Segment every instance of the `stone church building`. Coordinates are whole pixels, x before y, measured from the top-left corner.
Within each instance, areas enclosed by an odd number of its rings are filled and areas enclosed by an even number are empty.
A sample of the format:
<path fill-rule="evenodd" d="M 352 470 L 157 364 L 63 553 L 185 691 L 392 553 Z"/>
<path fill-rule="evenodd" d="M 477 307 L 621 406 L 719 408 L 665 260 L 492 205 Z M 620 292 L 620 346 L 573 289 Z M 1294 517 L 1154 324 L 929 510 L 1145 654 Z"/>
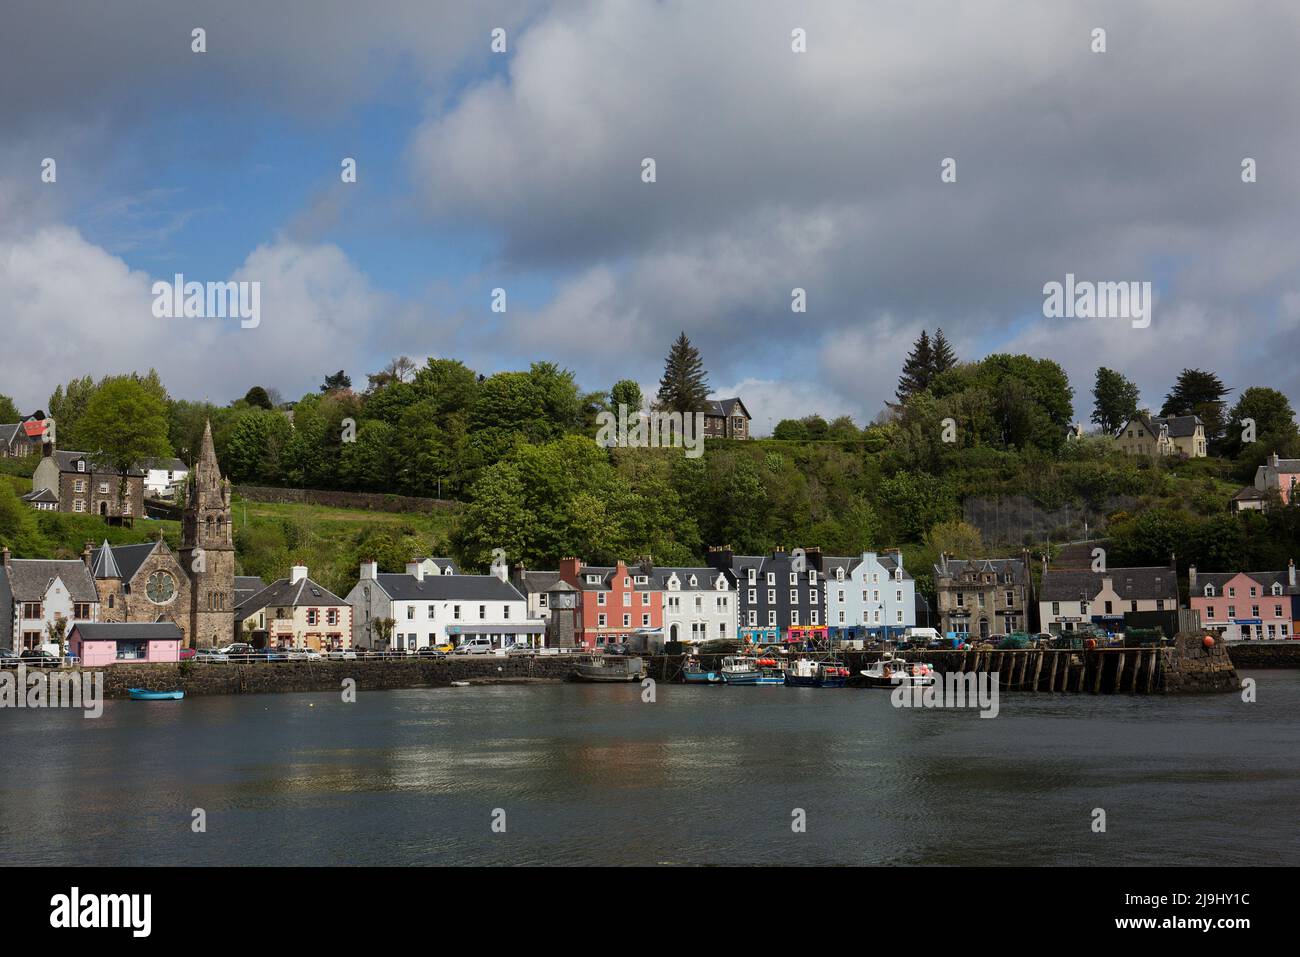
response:
<path fill-rule="evenodd" d="M 110 546 L 107 541 L 93 554 L 88 547 L 85 556 L 92 573 L 100 600 L 100 621 L 173 622 L 183 630 L 185 647 L 223 646 L 233 640 L 235 593 L 230 483 L 220 475 L 209 423 L 205 428 L 200 455 L 191 472 L 182 519 L 182 540 L 179 554 L 174 554 L 163 540 L 138 545 Z"/>

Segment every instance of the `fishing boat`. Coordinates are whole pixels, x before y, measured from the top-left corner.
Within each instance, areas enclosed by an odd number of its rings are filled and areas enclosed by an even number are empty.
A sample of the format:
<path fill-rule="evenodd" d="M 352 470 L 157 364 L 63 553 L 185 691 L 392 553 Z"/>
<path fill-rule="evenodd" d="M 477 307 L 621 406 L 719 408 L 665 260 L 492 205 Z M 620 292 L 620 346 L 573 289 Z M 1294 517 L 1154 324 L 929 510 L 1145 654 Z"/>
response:
<path fill-rule="evenodd" d="M 185 692 L 180 690 L 170 691 L 155 691 L 137 688 L 127 689 L 132 700 L 166 700 L 183 699 Z"/>
<path fill-rule="evenodd" d="M 816 661 L 805 657 L 795 661 L 791 669 L 785 673 L 785 683 L 791 686 L 829 688 L 841 688 L 845 686 L 850 673 L 844 663 L 836 660 L 826 660 Z"/>
<path fill-rule="evenodd" d="M 729 685 L 779 685 L 785 683 L 785 673 L 775 658 L 767 657 L 759 658 L 748 656 L 728 656 L 722 660 L 722 681 Z"/>
<path fill-rule="evenodd" d="M 891 688 L 901 686 L 930 685 L 935 684 L 935 676 L 930 666 L 923 663 L 909 663 L 895 655 L 889 654 L 874 663 L 869 668 L 859 671 L 867 687 Z"/>
<path fill-rule="evenodd" d="M 722 682 L 722 676 L 718 670 L 705 670 L 698 658 L 688 658 L 683 667 L 683 678 L 685 683 L 700 684 L 718 684 Z"/>
<path fill-rule="evenodd" d="M 590 682 L 623 682 L 638 681 L 646 677 L 643 659 L 639 657 L 616 657 L 608 656 L 576 664 L 574 674 L 575 680 Z"/>

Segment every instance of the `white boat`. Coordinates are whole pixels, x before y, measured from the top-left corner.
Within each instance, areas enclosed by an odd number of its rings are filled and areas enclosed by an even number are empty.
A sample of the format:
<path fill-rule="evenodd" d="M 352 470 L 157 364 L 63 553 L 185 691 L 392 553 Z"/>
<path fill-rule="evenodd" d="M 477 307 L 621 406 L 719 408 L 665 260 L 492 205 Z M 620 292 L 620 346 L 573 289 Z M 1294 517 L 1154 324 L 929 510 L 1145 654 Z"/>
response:
<path fill-rule="evenodd" d="M 935 675 L 931 667 L 924 663 L 909 663 L 895 655 L 889 654 L 859 672 L 868 687 L 880 687 L 891 688 L 901 686 L 930 685 L 935 683 Z"/>

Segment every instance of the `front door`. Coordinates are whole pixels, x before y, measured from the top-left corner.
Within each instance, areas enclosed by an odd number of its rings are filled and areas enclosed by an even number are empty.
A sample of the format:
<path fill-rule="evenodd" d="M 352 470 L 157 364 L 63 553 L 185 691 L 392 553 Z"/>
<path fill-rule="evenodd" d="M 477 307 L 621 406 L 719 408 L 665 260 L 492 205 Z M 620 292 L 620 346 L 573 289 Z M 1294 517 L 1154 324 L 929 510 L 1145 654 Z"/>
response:
<path fill-rule="evenodd" d="M 987 619 L 981 619 L 979 626 L 979 632 L 981 639 L 987 639 L 989 636 L 989 624 Z"/>

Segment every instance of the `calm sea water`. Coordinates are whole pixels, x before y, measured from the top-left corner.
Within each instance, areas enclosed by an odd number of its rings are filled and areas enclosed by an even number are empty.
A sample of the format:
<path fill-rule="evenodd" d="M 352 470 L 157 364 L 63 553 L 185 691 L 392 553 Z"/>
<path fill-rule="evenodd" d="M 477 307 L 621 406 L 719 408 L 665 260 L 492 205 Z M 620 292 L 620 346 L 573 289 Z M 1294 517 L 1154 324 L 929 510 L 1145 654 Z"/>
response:
<path fill-rule="evenodd" d="M 638 686 L 535 685 L 361 693 L 355 705 L 326 693 L 198 698 L 177 702 L 111 701 L 98 721 L 56 711 L 0 711 L 6 750 L 0 797 L 0 854 L 10 864 L 743 864 L 1300 864 L 1295 827 L 1300 811 L 1300 672 L 1258 672 L 1258 702 L 1244 705 L 1238 695 L 1170 699 L 1153 697 L 1003 696 L 998 719 L 980 719 L 977 712 L 895 710 L 884 691 L 660 686 L 655 704 L 642 703 Z M 1107 833 L 1091 832 L 1092 808 L 1106 809 Z M 195 807 L 206 810 L 207 833 L 190 829 Z M 505 810 L 506 833 L 492 832 L 493 809 Z M 791 831 L 795 808 L 806 812 L 806 833 Z"/>

